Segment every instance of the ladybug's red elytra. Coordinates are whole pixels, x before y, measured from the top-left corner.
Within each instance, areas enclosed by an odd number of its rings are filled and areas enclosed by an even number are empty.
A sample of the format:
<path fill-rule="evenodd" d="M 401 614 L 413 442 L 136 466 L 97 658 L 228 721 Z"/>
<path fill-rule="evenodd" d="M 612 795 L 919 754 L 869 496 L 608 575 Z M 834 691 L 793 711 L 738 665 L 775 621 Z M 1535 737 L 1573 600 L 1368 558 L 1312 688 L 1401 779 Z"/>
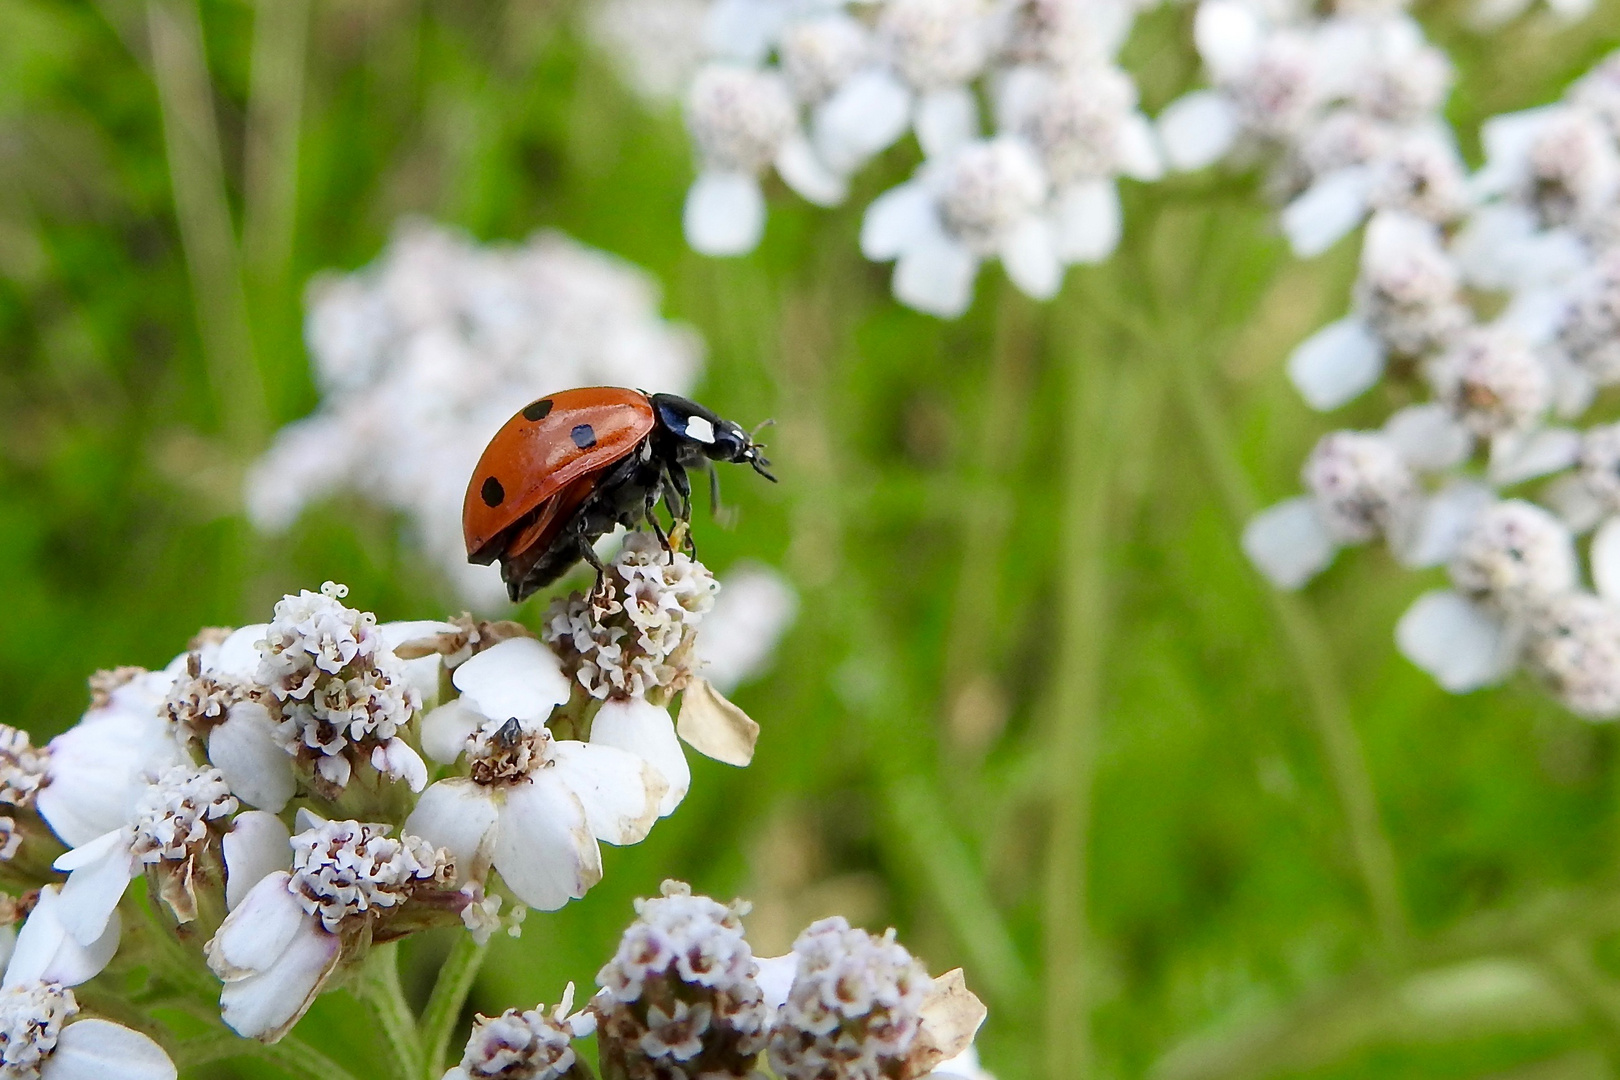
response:
<path fill-rule="evenodd" d="M 714 462 L 745 463 L 774 483 L 761 449 L 740 426 L 685 398 L 616 387 L 591 387 L 558 392 L 531 402 L 504 424 L 487 446 L 469 482 L 462 513 L 468 561 L 486 565 L 498 559 L 511 601 L 518 602 L 557 579 L 582 558 L 595 567 L 599 591 L 606 571 L 591 545 L 618 524 L 633 528 L 645 520 L 666 540 L 653 511 L 661 498 L 677 522 L 690 520 L 691 494 L 687 469 L 711 467 Z"/>

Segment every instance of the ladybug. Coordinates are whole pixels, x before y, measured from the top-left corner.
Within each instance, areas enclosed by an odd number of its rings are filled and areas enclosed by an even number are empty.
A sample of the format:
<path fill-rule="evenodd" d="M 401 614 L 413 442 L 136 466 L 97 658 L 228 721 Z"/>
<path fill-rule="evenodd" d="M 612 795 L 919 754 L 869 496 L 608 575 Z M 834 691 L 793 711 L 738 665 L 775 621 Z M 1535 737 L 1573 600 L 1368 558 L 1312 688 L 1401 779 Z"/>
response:
<path fill-rule="evenodd" d="M 592 547 L 594 541 L 620 524 L 631 528 L 647 520 L 668 548 L 668 541 L 653 512 L 661 498 L 676 522 L 690 521 L 691 492 L 687 469 L 710 468 L 712 492 L 718 492 L 713 462 L 745 463 L 774 483 L 761 447 L 738 425 L 685 398 L 618 387 L 588 387 L 551 394 L 526 405 L 494 435 L 474 470 L 463 502 L 464 536 L 469 562 L 486 565 L 499 559 L 510 598 L 516 604 L 557 579 L 582 558 L 597 571 L 596 593 L 604 588 L 605 568 Z"/>

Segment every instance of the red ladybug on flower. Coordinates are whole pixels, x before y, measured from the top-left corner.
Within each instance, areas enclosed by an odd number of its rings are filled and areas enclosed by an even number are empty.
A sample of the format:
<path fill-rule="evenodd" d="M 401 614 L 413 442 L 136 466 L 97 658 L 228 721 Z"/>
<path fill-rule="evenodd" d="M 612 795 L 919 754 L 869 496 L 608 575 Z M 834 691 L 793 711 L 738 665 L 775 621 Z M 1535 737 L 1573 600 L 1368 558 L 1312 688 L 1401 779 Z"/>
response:
<path fill-rule="evenodd" d="M 588 387 L 551 394 L 526 405 L 499 430 L 484 451 L 470 480 L 463 507 L 464 536 L 469 561 L 486 565 L 498 559 L 511 601 L 519 602 L 559 577 L 582 558 L 597 571 L 597 592 L 603 588 L 605 569 L 591 545 L 618 524 L 633 528 L 646 521 L 667 545 L 667 538 L 653 511 L 661 499 L 679 524 L 690 521 L 691 491 L 688 469 L 711 468 L 714 462 L 745 463 L 774 483 L 761 448 L 742 427 L 685 398 L 616 387 Z"/>

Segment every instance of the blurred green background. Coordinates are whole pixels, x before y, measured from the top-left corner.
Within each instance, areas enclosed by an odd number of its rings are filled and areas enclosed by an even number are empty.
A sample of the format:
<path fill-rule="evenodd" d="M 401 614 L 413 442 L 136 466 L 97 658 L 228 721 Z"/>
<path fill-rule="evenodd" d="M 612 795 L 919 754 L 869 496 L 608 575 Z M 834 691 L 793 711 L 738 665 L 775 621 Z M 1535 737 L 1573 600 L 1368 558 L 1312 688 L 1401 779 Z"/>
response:
<path fill-rule="evenodd" d="M 256 536 L 240 513 L 241 471 L 279 426 L 316 406 L 301 335 L 303 283 L 317 270 L 369 263 L 402 213 L 422 213 L 493 241 L 552 226 L 645 267 L 666 285 L 665 313 L 697 326 L 710 350 L 699 399 L 740 421 L 773 416 L 780 487 L 732 482 L 738 526 L 697 525 L 708 564 L 761 558 L 788 573 L 801 593 L 800 617 L 769 676 L 736 695 L 764 728 L 755 765 L 740 772 L 695 757 L 692 796 L 639 847 L 607 852 L 605 881 L 585 899 L 499 943 L 472 999 L 484 1011 L 556 1000 L 568 979 L 588 987 L 640 896 L 673 875 L 720 896 L 752 896 L 755 946 L 775 952 L 809 919 L 839 910 L 874 929 L 893 924 L 936 973 L 960 964 L 992 1010 L 980 1047 L 1002 1080 L 1044 1076 L 1593 1077 L 1620 1075 L 1620 763 L 1614 731 L 1575 720 L 1526 683 L 1456 699 L 1395 654 L 1392 624 L 1429 581 L 1401 571 L 1379 551 L 1350 551 L 1302 597 L 1276 597 L 1244 561 L 1235 538 L 1249 511 L 1296 491 L 1299 461 L 1327 427 L 1376 423 L 1390 402 L 1368 400 L 1330 421 L 1306 411 L 1280 371 L 1289 348 L 1346 307 L 1355 241 L 1308 265 L 1288 258 L 1255 178 L 1205 175 L 1127 191 L 1127 240 L 1108 266 L 1073 273 L 1057 301 L 1037 307 L 986 273 L 971 316 L 950 325 L 901 309 L 855 247 L 860 207 L 916 163 L 909 141 L 863 175 L 846 209 L 818 211 L 777 190 L 761 251 L 729 263 L 691 255 L 679 232 L 690 154 L 677 111 L 647 110 L 582 39 L 578 5 L 522 0 L 0 0 L 0 701 L 41 740 L 77 719 L 96 668 L 167 662 L 199 627 L 262 621 L 280 594 L 336 578 L 381 619 L 445 616 L 460 608 L 387 512 L 338 498 L 274 541 Z M 1450 114 L 1473 161 L 1480 118 L 1547 100 L 1620 40 L 1614 4 L 1572 28 L 1533 15 L 1488 38 L 1466 32 L 1456 6 L 1416 11 L 1460 68 Z M 1150 112 L 1196 81 L 1188 7 L 1146 13 L 1125 55 Z M 332 994 L 299 1029 L 364 1075 L 370 1037 L 356 1008 Z M 444 943 L 426 939 L 407 953 L 419 993 Z"/>

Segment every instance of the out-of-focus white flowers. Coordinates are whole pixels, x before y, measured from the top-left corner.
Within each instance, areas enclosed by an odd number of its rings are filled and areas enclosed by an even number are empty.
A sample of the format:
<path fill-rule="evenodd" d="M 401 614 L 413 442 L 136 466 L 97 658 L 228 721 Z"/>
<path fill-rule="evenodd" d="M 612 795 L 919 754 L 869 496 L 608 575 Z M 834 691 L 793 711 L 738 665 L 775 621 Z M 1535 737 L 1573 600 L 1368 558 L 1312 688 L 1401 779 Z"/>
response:
<path fill-rule="evenodd" d="M 1106 259 L 1123 229 L 1116 178 L 1154 179 L 1164 171 L 1158 138 L 1137 107 L 1135 84 L 1112 61 L 1136 14 L 1132 0 L 1062 3 L 1045 0 L 888 0 L 852 6 L 837 0 L 716 0 L 708 12 L 709 62 L 696 73 L 689 88 L 688 117 L 700 170 L 686 203 L 686 234 L 695 250 L 716 256 L 751 252 L 763 233 L 765 205 L 756 177 L 769 165 L 806 200 L 826 206 L 844 201 L 851 177 L 876 155 L 912 133 L 925 158 L 912 180 L 878 197 L 868 209 L 860 238 L 864 255 L 894 263 L 893 292 L 905 305 L 950 319 L 970 306 L 977 269 L 986 260 L 999 260 L 1019 289 L 1041 300 L 1055 295 L 1067 265 Z"/>
<path fill-rule="evenodd" d="M 1612 424 L 1577 428 L 1599 390 L 1620 381 L 1620 355 L 1614 344 L 1620 308 L 1620 146 L 1614 121 L 1620 114 L 1620 90 L 1612 58 L 1576 83 L 1559 103 L 1488 120 L 1481 135 L 1487 159 L 1445 215 L 1418 212 L 1413 204 L 1377 206 L 1365 233 L 1351 313 L 1302 342 L 1289 360 L 1289 374 L 1309 406 L 1330 411 L 1362 395 L 1386 378 L 1408 383 L 1424 400 L 1398 408 L 1379 431 L 1332 433 L 1319 443 L 1302 473 L 1307 494 L 1262 511 L 1245 530 L 1244 547 L 1261 571 L 1281 587 L 1298 588 L 1329 564 L 1339 547 L 1383 539 L 1396 559 L 1412 568 L 1446 566 L 1452 585 L 1420 596 L 1395 627 L 1400 650 L 1450 691 L 1460 692 L 1494 684 L 1523 667 L 1571 710 L 1590 719 L 1620 718 L 1620 474 L 1620 435 Z M 1592 530 L 1584 567 L 1576 541 Z"/>

